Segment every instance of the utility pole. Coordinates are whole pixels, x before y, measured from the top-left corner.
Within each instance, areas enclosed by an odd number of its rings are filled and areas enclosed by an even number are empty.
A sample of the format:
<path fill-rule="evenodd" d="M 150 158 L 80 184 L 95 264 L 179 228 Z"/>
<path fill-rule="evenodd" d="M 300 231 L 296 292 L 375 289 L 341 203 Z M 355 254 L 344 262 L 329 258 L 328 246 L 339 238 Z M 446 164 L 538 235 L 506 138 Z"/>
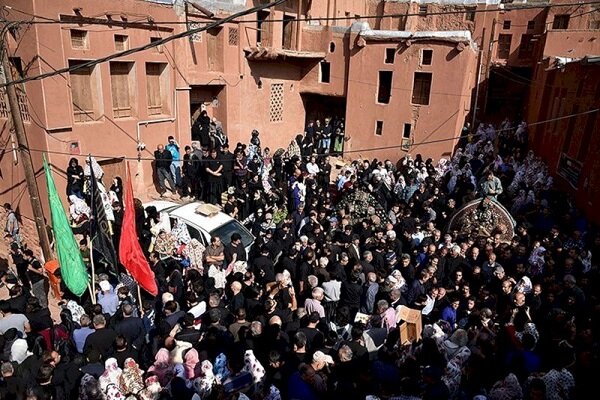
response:
<path fill-rule="evenodd" d="M 13 126 L 15 131 L 18 147 L 21 153 L 26 181 L 33 213 L 40 243 L 45 261 L 50 261 L 53 257 L 45 225 L 45 221 L 38 188 L 26 134 L 18 103 L 17 93 L 14 85 L 7 85 L 6 92 L 8 98 Z M 8 44 L 5 38 L 0 38 L 0 40 L 4 40 L 2 63 L 6 84 L 12 81 L 11 67 L 8 55 Z"/>

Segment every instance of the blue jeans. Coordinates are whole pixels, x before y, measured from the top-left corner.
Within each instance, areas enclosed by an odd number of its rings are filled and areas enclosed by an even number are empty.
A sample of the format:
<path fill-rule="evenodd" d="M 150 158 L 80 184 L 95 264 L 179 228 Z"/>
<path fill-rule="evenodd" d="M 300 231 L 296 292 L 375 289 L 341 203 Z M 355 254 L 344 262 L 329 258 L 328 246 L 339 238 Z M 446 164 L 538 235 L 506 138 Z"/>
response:
<path fill-rule="evenodd" d="M 175 165 L 175 163 L 171 163 L 170 166 L 170 171 L 174 182 L 177 187 L 181 185 L 181 171 L 180 167 Z"/>

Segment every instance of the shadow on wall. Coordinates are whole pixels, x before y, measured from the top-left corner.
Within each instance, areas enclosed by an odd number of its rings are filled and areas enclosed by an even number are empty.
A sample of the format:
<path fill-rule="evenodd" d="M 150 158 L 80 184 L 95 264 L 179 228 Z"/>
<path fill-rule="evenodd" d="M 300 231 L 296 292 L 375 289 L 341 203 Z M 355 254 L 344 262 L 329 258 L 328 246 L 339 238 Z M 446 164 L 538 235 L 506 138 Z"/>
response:
<path fill-rule="evenodd" d="M 315 59 L 295 60 L 289 59 L 278 63 L 274 62 L 249 60 L 250 74 L 257 85 L 258 85 L 261 78 L 276 80 L 293 80 L 300 81 L 315 67 L 319 64 L 319 60 Z M 295 67 L 290 74 L 290 67 Z"/>
<path fill-rule="evenodd" d="M 460 54 L 461 51 L 460 51 L 455 47 L 448 52 L 445 58 L 447 62 L 451 61 Z"/>
<path fill-rule="evenodd" d="M 449 116 L 443 121 L 426 136 L 419 140 L 419 142 L 425 142 L 427 141 L 439 130 L 459 112 L 458 110 L 457 110 Z M 414 147 L 411 150 L 411 152 L 416 152 L 419 147 L 422 146 L 418 143 L 415 143 Z M 427 144 L 423 144 L 423 146 L 427 146 Z M 454 134 L 454 132 L 451 133 Z M 450 137 L 450 135 L 447 136 Z"/>

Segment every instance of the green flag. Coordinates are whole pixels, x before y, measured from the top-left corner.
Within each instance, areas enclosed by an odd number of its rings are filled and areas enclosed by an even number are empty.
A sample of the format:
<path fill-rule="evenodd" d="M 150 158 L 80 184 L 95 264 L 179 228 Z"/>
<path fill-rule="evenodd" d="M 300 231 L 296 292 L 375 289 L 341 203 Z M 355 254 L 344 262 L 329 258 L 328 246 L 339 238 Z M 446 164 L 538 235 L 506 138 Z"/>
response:
<path fill-rule="evenodd" d="M 55 240 L 55 245 L 62 278 L 70 291 L 77 296 L 81 296 L 87 288 L 88 278 L 88 273 L 79 248 L 72 231 L 62 204 L 57 192 L 55 184 L 45 157 L 44 155 L 44 167 L 47 185 L 52 224 Z"/>

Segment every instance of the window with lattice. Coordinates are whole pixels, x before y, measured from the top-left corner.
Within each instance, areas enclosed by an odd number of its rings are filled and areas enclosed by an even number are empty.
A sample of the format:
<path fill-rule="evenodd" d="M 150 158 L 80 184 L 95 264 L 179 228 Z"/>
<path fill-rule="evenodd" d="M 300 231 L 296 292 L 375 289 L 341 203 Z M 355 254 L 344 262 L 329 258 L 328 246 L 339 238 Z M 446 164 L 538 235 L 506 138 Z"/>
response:
<path fill-rule="evenodd" d="M 18 104 L 22 120 L 25 122 L 30 122 L 30 117 L 28 107 L 28 100 L 23 83 L 15 85 Z M 24 78 L 25 74 L 20 57 L 9 57 L 9 61 L 12 67 L 10 73 L 12 81 Z M 0 118 L 9 118 L 10 112 L 10 108 L 7 97 L 5 96 L 6 91 L 0 88 Z M 0 82 L 6 81 L 3 69 L 0 64 Z"/>
<path fill-rule="evenodd" d="M 228 31 L 228 41 L 229 45 L 233 46 L 237 46 L 239 42 L 239 32 L 238 28 L 234 28 L 230 27 Z"/>
<path fill-rule="evenodd" d="M 189 37 L 192 42 L 202 42 L 202 32 L 198 32 L 191 34 Z M 188 23 L 188 30 L 192 30 L 200 28 L 204 25 L 203 24 L 195 22 L 192 22 Z"/>
<path fill-rule="evenodd" d="M 28 108 L 28 101 L 27 96 L 23 88 L 17 88 L 17 96 L 18 104 L 21 116 L 23 122 L 30 122 L 30 116 Z"/>
<path fill-rule="evenodd" d="M 71 41 L 71 45 L 73 49 L 88 49 L 88 40 L 87 31 L 74 29 L 71 29 L 70 32 Z"/>
<path fill-rule="evenodd" d="M 284 100 L 284 87 L 283 83 L 275 83 L 271 85 L 270 98 L 270 107 L 269 111 L 270 117 L 270 122 L 283 122 Z"/>
<path fill-rule="evenodd" d="M 5 95 L 5 91 L 4 89 L 0 89 L 0 118 L 3 118 L 8 119 L 9 117 L 9 112 L 7 100 Z"/>

